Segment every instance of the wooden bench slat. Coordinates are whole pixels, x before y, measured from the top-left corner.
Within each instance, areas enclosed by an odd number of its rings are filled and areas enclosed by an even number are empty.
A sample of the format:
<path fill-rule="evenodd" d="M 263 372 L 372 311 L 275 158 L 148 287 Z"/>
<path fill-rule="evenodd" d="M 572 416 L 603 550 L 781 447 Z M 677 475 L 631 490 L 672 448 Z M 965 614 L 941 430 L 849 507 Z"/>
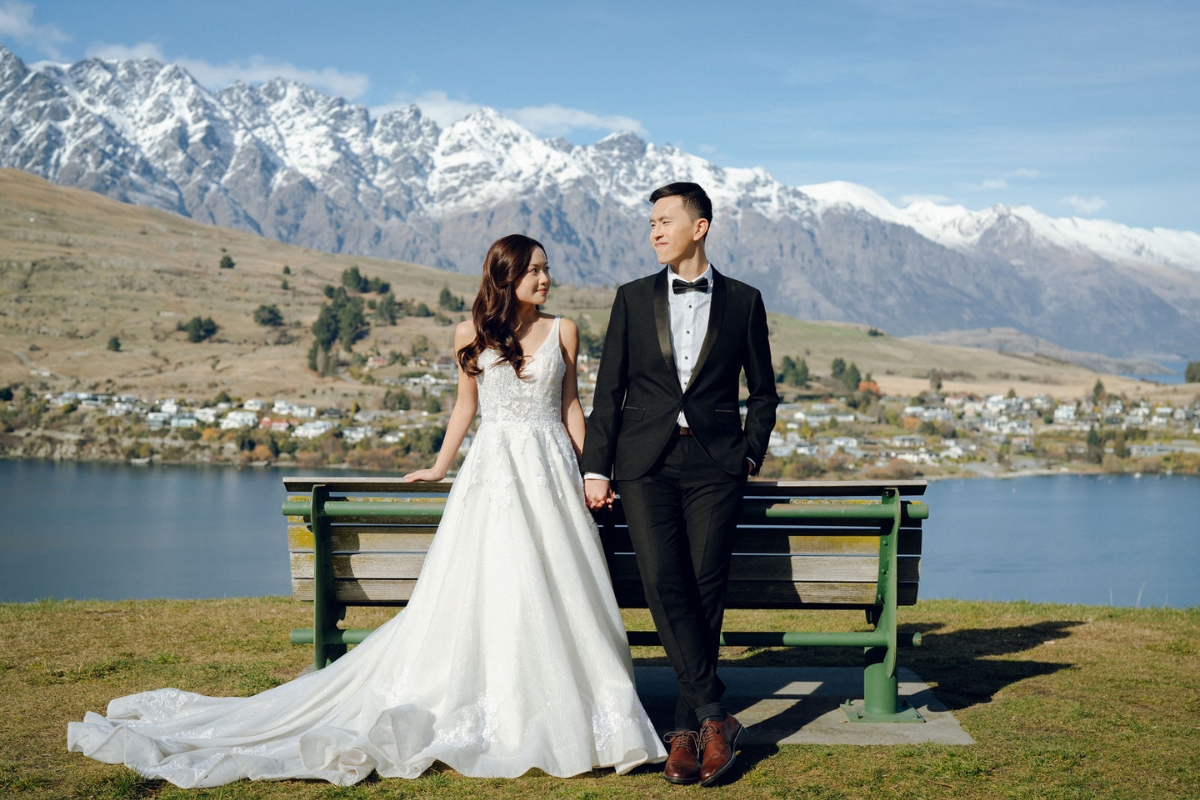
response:
<path fill-rule="evenodd" d="M 764 609 L 818 607 L 862 608 L 873 605 L 876 595 L 876 583 L 822 583 L 802 582 L 798 583 L 742 581 L 730 580 L 727 586 L 726 608 Z M 646 608 L 641 581 L 614 581 L 614 588 L 619 606 L 623 608 Z M 898 585 L 897 605 L 913 605 L 917 602 L 918 583 L 901 581 Z"/>
<path fill-rule="evenodd" d="M 874 583 L 878 575 L 878 558 L 863 556 L 764 556 L 735 554 L 731 561 L 730 580 L 760 583 L 824 582 L 837 583 Z M 425 553 L 359 553 L 333 556 L 334 579 L 379 580 L 414 580 L 419 577 L 425 558 Z M 613 581 L 640 581 L 640 576 L 634 554 L 617 554 L 609 557 L 608 564 Z M 315 571 L 315 556 L 311 553 L 294 552 L 290 554 L 291 573 L 294 578 L 312 579 Z M 919 581 L 920 559 L 916 557 L 898 558 L 898 580 Z"/>
<path fill-rule="evenodd" d="M 837 529 L 825 536 L 803 535 L 784 535 L 780 532 L 748 528 L 739 531 L 735 544 L 738 551 L 748 553 L 780 553 L 826 555 L 878 554 L 878 539 L 862 536 L 839 535 Z M 336 552 L 422 552 L 428 549 L 433 540 L 436 526 L 334 526 L 332 532 L 332 549 Z M 301 523 L 288 526 L 289 552 L 312 552 L 314 548 L 313 534 L 308 524 Z M 920 529 L 900 529 L 898 555 L 921 555 L 923 534 Z M 601 534 L 605 550 L 609 552 L 633 552 L 626 528 Z"/>
<path fill-rule="evenodd" d="M 425 552 L 433 542 L 436 526 L 378 527 L 335 526 L 332 533 L 332 548 L 335 552 L 340 551 L 366 552 L 385 551 Z M 289 550 L 293 552 L 301 551 L 312 552 L 314 548 L 314 538 L 311 530 L 306 524 L 288 526 Z"/>
<path fill-rule="evenodd" d="M 801 535 L 785 530 L 765 530 L 757 528 L 743 528 L 738 531 L 734 544 L 736 551 L 746 553 L 840 554 L 878 553 L 879 541 L 878 536 L 847 535 L 844 530 L 831 529 L 820 535 L 812 535 L 807 530 Z M 604 549 L 609 552 L 633 552 L 633 547 L 626 528 L 604 529 L 601 535 Z M 920 555 L 922 547 L 922 532 L 918 529 L 900 529 L 898 555 Z"/>

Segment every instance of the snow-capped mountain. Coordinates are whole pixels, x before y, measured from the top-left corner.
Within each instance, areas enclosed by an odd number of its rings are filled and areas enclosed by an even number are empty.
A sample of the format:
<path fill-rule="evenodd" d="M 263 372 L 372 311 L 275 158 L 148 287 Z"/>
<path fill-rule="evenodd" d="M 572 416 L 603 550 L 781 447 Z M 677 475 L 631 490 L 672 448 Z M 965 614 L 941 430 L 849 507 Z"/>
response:
<path fill-rule="evenodd" d="M 1024 228 L 1027 242 L 1090 253 L 1115 261 L 1200 272 L 1200 233 L 1159 228 L 1151 230 L 1132 228 L 1115 222 L 1081 218 L 1051 218 L 1026 205 L 1012 207 L 999 204 L 974 213 L 960 205 L 941 205 L 928 201 L 918 201 L 901 210 L 868 188 L 845 182 L 832 182 L 798 187 L 818 203 L 818 213 L 837 208 L 862 210 L 880 219 L 912 228 L 926 237 L 954 249 L 969 253 L 977 251 L 988 232 L 1004 227 Z"/>
<path fill-rule="evenodd" d="M 1200 350 L 1200 236 L 1190 232 L 1134 229 L 1106 221 L 1048 218 L 1031 208 L 998 206 L 978 211 L 923 202 L 899 209 L 865 187 L 839 183 L 789 188 L 760 169 L 727 169 L 673 147 L 650 144 L 632 134 L 615 134 L 587 147 L 539 137 L 494 111 L 485 108 L 443 129 L 412 106 L 373 118 L 366 109 L 287 80 L 208 91 L 181 67 L 149 60 L 109 61 L 91 58 L 72 65 L 28 65 L 0 46 L 0 165 L 25 170 L 59 183 L 332 252 L 362 253 L 475 272 L 489 241 L 517 230 L 544 240 L 560 281 L 611 284 L 657 268 L 645 238 L 648 193 L 666 182 L 691 179 L 707 187 L 717 211 L 708 249 L 717 266 L 762 288 L 771 308 L 806 318 L 862 321 L 898 334 L 1009 326 L 1069 347 L 1116 354 L 1193 354 Z"/>

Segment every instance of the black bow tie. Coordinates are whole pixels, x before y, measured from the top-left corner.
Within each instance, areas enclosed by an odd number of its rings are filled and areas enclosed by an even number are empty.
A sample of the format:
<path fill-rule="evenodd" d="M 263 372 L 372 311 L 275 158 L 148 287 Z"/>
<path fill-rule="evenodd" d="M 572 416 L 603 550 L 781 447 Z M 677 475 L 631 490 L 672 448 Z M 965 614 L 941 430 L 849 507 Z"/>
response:
<path fill-rule="evenodd" d="M 706 277 L 702 277 L 693 283 L 688 282 L 678 278 L 673 281 L 673 293 L 677 295 L 693 291 L 703 293 L 707 293 L 709 286 L 709 282 Z"/>

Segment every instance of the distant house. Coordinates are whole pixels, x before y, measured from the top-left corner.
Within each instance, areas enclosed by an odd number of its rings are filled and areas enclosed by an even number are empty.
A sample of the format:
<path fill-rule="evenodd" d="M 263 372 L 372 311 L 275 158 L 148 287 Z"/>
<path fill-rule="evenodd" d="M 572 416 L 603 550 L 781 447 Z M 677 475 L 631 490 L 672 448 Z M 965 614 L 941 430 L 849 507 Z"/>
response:
<path fill-rule="evenodd" d="M 1073 424 L 1076 417 L 1076 407 L 1074 404 L 1068 405 L 1064 404 L 1059 406 L 1054 410 L 1053 419 L 1056 424 Z"/>
<path fill-rule="evenodd" d="M 171 423 L 171 414 L 166 413 L 159 411 L 154 411 L 146 413 L 146 420 L 151 430 L 155 430 Z"/>
<path fill-rule="evenodd" d="M 251 399 L 243 402 L 243 407 L 245 410 L 257 412 L 265 409 L 265 404 L 263 401 L 256 399 Z"/>
<path fill-rule="evenodd" d="M 375 433 L 375 429 L 370 426 L 361 426 L 359 427 L 353 427 L 344 429 L 342 435 L 343 440 L 349 443 L 356 443 L 372 437 Z"/>
<path fill-rule="evenodd" d="M 222 419 L 220 423 L 221 430 L 239 429 L 257 426 L 258 418 L 256 414 L 250 411 L 243 411 L 235 410 L 227 413 Z"/>
<path fill-rule="evenodd" d="M 217 418 L 218 410 L 213 408 L 202 408 L 196 410 L 194 413 L 195 418 L 201 422 L 208 424 L 215 423 Z"/>
<path fill-rule="evenodd" d="M 295 438 L 299 438 L 314 439 L 332 430 L 336 426 L 332 422 L 325 420 L 317 420 L 301 424 L 293 430 L 291 435 Z"/>

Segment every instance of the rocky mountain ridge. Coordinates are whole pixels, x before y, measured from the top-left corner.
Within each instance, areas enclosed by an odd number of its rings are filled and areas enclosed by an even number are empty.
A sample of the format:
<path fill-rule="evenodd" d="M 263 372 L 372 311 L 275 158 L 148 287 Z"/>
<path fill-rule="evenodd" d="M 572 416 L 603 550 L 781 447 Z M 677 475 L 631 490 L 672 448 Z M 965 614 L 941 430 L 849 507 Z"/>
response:
<path fill-rule="evenodd" d="M 658 268 L 645 241 L 646 197 L 654 187 L 673 180 L 694 180 L 708 188 L 717 209 L 709 250 L 717 268 L 761 287 L 772 309 L 805 318 L 864 322 L 900 335 L 1005 326 L 1072 348 L 1117 355 L 1192 355 L 1200 351 L 1200 236 L 1190 232 L 1141 230 L 1094 220 L 1054 220 L 1026 207 L 995 207 L 978 212 L 926 203 L 899 210 L 869 190 L 846 183 L 789 188 L 761 169 L 724 168 L 675 148 L 646 142 L 632 134 L 614 134 L 588 147 L 540 138 L 488 108 L 443 129 L 412 106 L 373 118 L 367 109 L 288 80 L 209 91 L 180 66 L 146 60 L 112 61 L 89 59 L 70 65 L 29 65 L 0 47 L 0 163 L 67 185 L 329 252 L 371 255 L 475 273 L 488 242 L 511 231 L 524 231 L 546 242 L 559 281 L 598 284 L 623 281 Z"/>

